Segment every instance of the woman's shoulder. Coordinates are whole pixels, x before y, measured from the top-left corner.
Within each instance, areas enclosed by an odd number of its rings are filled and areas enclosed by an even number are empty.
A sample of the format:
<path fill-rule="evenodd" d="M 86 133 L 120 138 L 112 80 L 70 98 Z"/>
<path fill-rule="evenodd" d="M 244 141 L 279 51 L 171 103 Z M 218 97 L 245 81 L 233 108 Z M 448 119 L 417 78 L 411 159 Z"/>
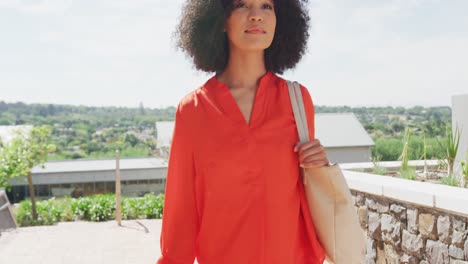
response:
<path fill-rule="evenodd" d="M 200 107 L 200 105 L 206 96 L 207 90 L 206 92 L 206 88 L 211 79 L 211 77 L 208 81 L 203 84 L 192 90 L 188 93 L 184 95 L 178 104 L 178 112 L 181 114 L 188 115 L 195 114 Z"/>
<path fill-rule="evenodd" d="M 197 108 L 198 103 L 200 99 L 199 96 L 200 92 L 200 88 L 196 88 L 198 89 L 193 90 L 184 96 L 182 98 L 179 102 L 178 104 L 177 111 L 185 116 L 189 115 L 194 112 Z"/>

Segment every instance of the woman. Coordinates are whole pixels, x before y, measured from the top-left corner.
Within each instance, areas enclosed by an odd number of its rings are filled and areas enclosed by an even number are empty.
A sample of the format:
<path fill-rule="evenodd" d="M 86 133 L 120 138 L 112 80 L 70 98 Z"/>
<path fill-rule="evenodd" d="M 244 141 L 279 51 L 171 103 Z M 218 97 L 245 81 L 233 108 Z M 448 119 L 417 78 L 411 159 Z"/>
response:
<path fill-rule="evenodd" d="M 314 110 L 311 98 L 307 90 L 301 86 L 310 129 L 311 141 L 298 145 L 298 137 L 286 82 L 275 74 L 295 66 L 305 52 L 309 18 L 302 2 L 298 0 L 191 0 L 185 5 L 182 19 L 177 32 L 179 46 L 192 58 L 197 69 L 217 73 L 203 85 L 185 97 L 177 108 L 175 126 L 169 161 L 161 237 L 161 256 L 157 264 L 192 264 L 196 257 L 199 264 L 309 264 L 324 263 L 324 251 L 317 238 L 307 207 L 302 183 L 299 178 L 299 165 L 308 168 L 327 166 L 329 162 L 325 152 L 319 141 L 314 139 Z"/>

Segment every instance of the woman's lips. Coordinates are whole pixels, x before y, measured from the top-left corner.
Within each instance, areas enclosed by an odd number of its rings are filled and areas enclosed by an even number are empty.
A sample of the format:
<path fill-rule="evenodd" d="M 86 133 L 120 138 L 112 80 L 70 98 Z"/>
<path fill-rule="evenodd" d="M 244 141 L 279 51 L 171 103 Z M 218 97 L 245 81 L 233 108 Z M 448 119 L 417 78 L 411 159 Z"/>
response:
<path fill-rule="evenodd" d="M 256 27 L 252 27 L 254 28 L 250 28 L 244 32 L 251 34 L 264 34 L 266 33 L 262 28 Z"/>

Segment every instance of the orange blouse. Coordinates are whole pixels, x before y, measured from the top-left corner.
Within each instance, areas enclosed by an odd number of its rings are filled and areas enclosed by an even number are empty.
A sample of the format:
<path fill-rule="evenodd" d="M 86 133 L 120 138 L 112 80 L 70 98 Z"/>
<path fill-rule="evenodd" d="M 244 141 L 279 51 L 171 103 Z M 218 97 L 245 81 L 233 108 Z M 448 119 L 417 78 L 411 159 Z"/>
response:
<path fill-rule="evenodd" d="M 299 178 L 298 154 L 293 151 L 294 145 L 299 141 L 286 81 L 268 71 L 260 80 L 249 124 L 248 125 L 227 86 L 213 77 L 202 86 L 185 97 L 178 106 L 168 168 L 161 237 L 161 256 L 156 264 L 193 264 L 196 257 L 199 264 L 322 264 L 326 255 L 317 237 L 307 206 L 303 186 Z M 306 88 L 301 87 L 309 124 L 310 134 L 314 138 L 314 110 L 312 100 Z"/>

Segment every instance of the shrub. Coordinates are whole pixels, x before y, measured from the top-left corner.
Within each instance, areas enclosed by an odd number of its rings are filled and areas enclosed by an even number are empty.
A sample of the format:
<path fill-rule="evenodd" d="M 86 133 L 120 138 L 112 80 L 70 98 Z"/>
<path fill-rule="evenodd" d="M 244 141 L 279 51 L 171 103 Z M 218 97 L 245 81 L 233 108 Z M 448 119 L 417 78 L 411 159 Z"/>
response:
<path fill-rule="evenodd" d="M 18 208 L 16 211 L 16 219 L 19 226 L 30 226 L 34 225 L 34 223 L 32 217 L 32 208 L 31 201 L 29 200 L 25 200 L 21 202 L 20 203 Z"/>
<path fill-rule="evenodd" d="M 398 160 L 399 157 L 401 153 L 401 149 L 403 148 L 403 144 L 401 140 L 395 139 L 388 139 L 382 138 L 377 140 L 376 139 L 375 145 L 372 150 L 372 153 L 374 157 L 381 156 L 381 160 L 384 161 L 393 161 Z"/>
<path fill-rule="evenodd" d="M 77 199 L 75 198 L 72 199 L 71 205 L 73 213 L 76 218 L 80 220 L 86 220 L 90 219 L 90 209 L 92 205 L 92 201 L 91 197 L 82 197 Z"/>
<path fill-rule="evenodd" d="M 138 219 L 142 218 L 151 219 L 157 219 L 162 218 L 162 214 L 164 201 L 164 194 L 159 194 L 161 195 L 156 196 L 152 194 L 145 194 L 144 198 L 127 198 L 123 199 L 122 204 L 122 219 Z"/>
<path fill-rule="evenodd" d="M 381 161 L 397 161 L 402 152 L 404 142 L 400 139 L 396 138 L 380 138 L 375 141 L 375 145 L 372 149 L 372 153 L 373 157 L 381 156 Z M 410 160 L 415 160 L 419 159 L 423 156 L 424 150 L 424 141 L 422 137 L 413 134 L 409 143 L 409 156 Z M 442 159 L 445 157 L 444 153 L 445 149 L 441 146 L 436 138 L 426 138 L 427 151 L 426 155 L 428 159 Z"/>
<path fill-rule="evenodd" d="M 454 132 L 452 134 L 452 130 L 448 125 L 447 128 L 446 135 L 447 145 L 443 145 L 443 144 L 440 140 L 439 143 L 441 147 L 445 148 L 445 157 L 447 161 L 448 165 L 448 175 L 452 175 L 453 173 L 453 168 L 455 163 L 459 145 L 461 135 L 462 131 L 458 128 L 458 124 Z"/>
<path fill-rule="evenodd" d="M 115 195 L 111 194 L 105 194 L 101 195 L 97 195 L 85 197 L 80 198 L 72 200 L 72 209 L 74 214 L 78 219 L 90 221 L 106 221 L 112 219 L 115 211 Z"/>
<path fill-rule="evenodd" d="M 157 196 L 146 194 L 143 199 L 144 201 L 142 207 L 143 214 L 149 219 L 157 219 L 162 218 L 162 212 L 164 200 L 164 196 L 165 195 L 161 194 Z"/>
<path fill-rule="evenodd" d="M 31 200 L 25 200 L 21 202 L 19 207 L 16 213 L 16 218 L 19 225 L 20 226 L 48 225 L 53 225 L 62 220 L 63 209 L 55 204 L 54 198 L 43 201 L 38 201 L 36 205 L 38 217 L 36 221 L 33 220 L 32 215 L 32 207 Z"/>
<path fill-rule="evenodd" d="M 125 220 L 132 219 L 137 219 L 142 218 L 141 214 L 142 200 L 141 198 L 123 198 L 121 203 L 122 213 L 122 219 L 127 219 Z"/>
<path fill-rule="evenodd" d="M 67 197 L 58 199 L 54 198 L 44 201 L 37 201 L 38 220 L 34 222 L 32 219 L 31 208 L 31 200 L 25 200 L 21 202 L 15 212 L 17 221 L 20 226 L 45 225 L 52 225 L 58 222 L 63 221 L 85 220 L 88 221 L 107 221 L 115 218 L 115 194 L 104 194 L 102 195 L 96 195 L 78 198 L 73 198 Z M 147 194 L 143 197 L 123 197 L 121 202 L 122 208 L 122 218 L 127 220 L 132 219 L 139 219 L 143 218 L 152 219 L 158 219 L 162 217 L 164 201 L 164 193 L 157 196 L 153 194 Z"/>
<path fill-rule="evenodd" d="M 95 221 L 97 222 L 102 221 L 106 221 L 110 220 L 115 217 L 114 216 L 116 206 L 115 203 L 115 195 L 101 195 L 94 197 L 94 200 L 90 208 L 89 215 L 90 218 L 85 220 Z"/>
<path fill-rule="evenodd" d="M 57 207 L 61 209 L 62 213 L 60 222 L 61 221 L 74 221 L 75 219 L 72 208 L 72 202 L 73 198 L 68 197 L 64 197 L 64 198 L 55 199 L 54 203 Z"/>

